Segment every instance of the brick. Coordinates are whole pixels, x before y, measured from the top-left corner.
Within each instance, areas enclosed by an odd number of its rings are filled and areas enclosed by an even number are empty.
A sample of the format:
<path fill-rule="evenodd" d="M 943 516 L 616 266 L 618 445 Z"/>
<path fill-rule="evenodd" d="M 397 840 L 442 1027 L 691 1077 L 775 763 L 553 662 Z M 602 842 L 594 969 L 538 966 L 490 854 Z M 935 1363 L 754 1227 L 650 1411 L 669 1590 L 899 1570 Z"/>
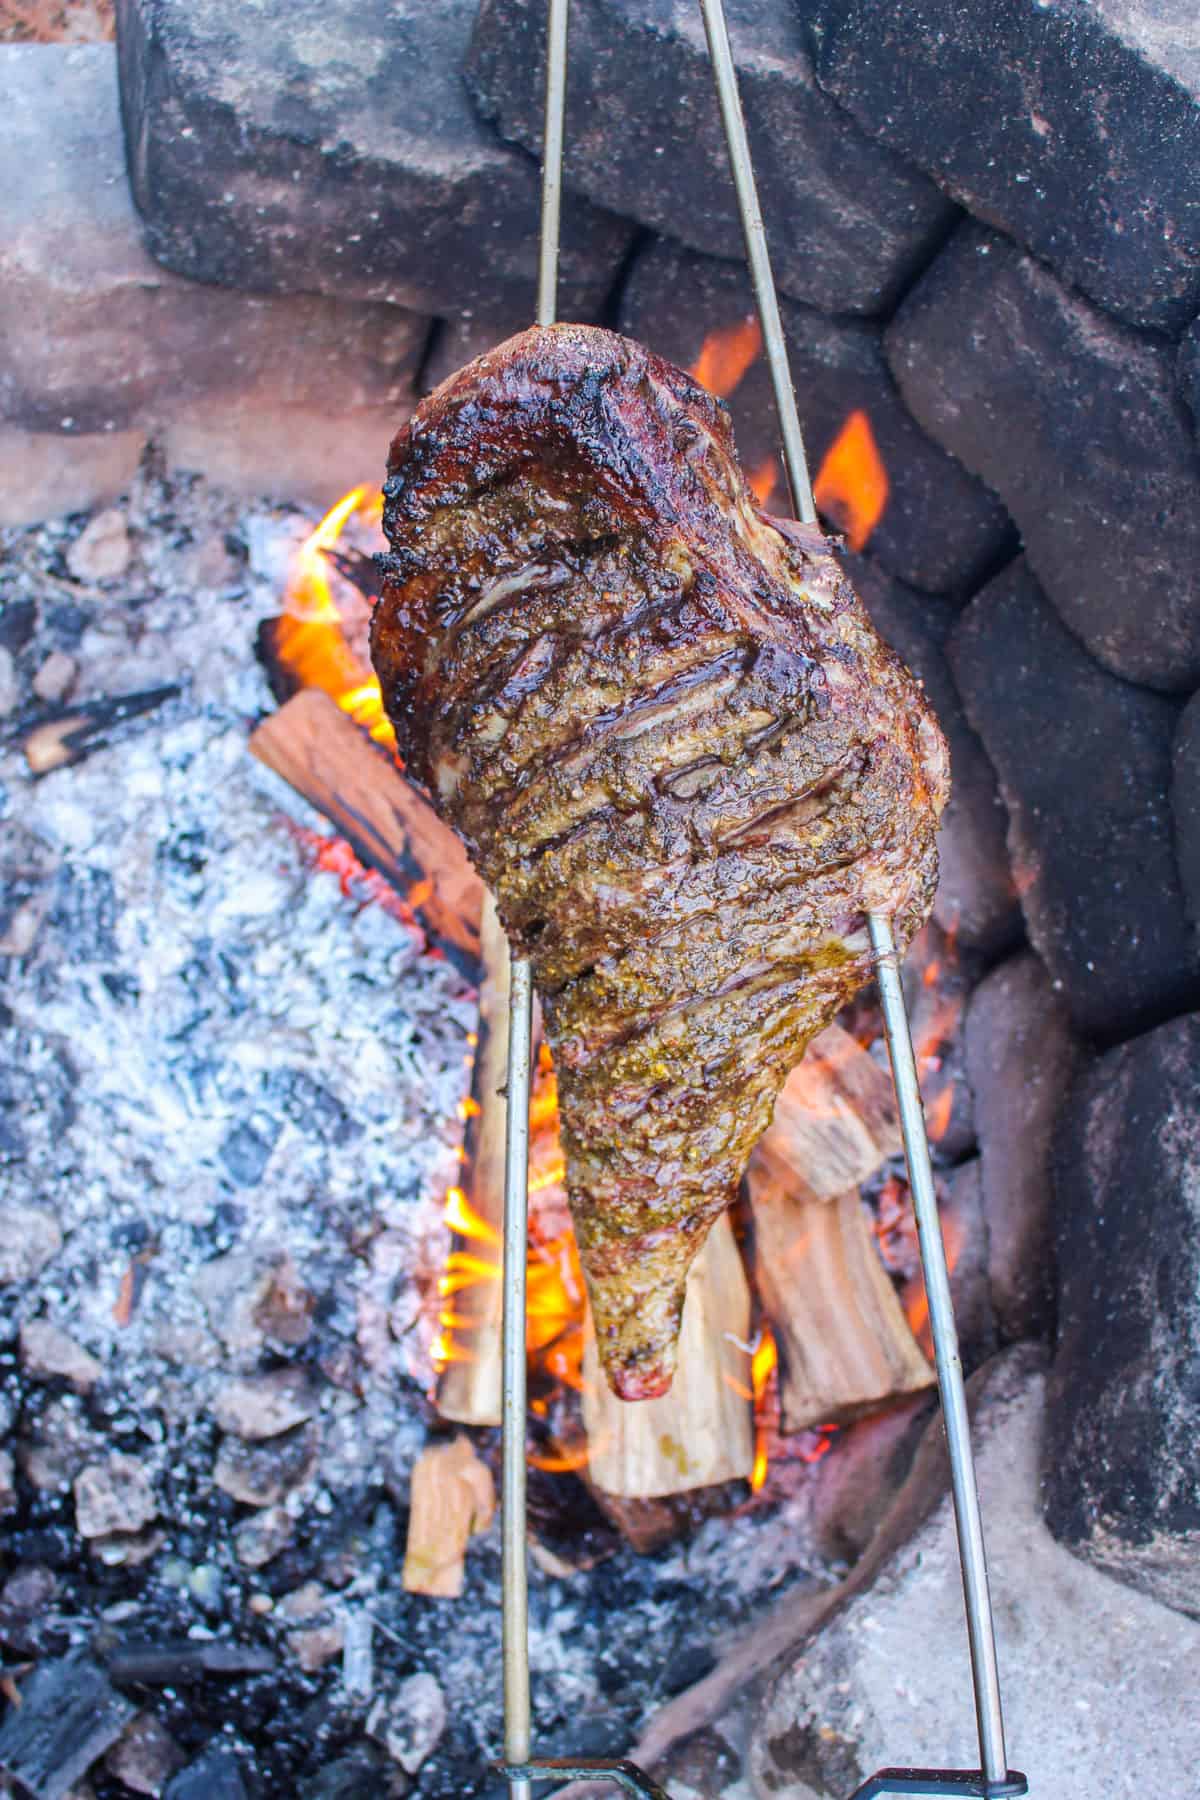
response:
<path fill-rule="evenodd" d="M 1045 1473 L 1047 1520 L 1055 1535 L 1089 1563 L 1200 1620 L 1200 1496 L 1196 1456 L 1200 1421 L 1200 1015 L 1179 1019 L 1104 1056 L 1080 1083 L 1064 1121 L 1057 1152 L 1057 1235 L 1060 1275 L 1058 1346 L 1050 1389 Z"/>
<path fill-rule="evenodd" d="M 866 131 L 931 174 L 973 213 L 1010 233 L 1106 309 L 1137 325 L 1168 330 L 1181 328 L 1200 306 L 1200 65 L 1191 8 L 1177 0 L 1012 0 L 1003 6 L 941 0 L 818 0 L 809 11 L 818 79 Z"/>
<path fill-rule="evenodd" d="M 1171 346 L 1139 335 L 1105 317 L 1006 239 L 973 225 L 959 232 L 903 304 L 885 336 L 887 354 L 903 395 L 920 423 L 1002 497 L 1020 530 L 1030 566 L 1066 624 L 1108 668 L 1132 681 L 1188 693 L 1200 683 L 1200 464 L 1186 411 L 1178 395 Z"/>
<path fill-rule="evenodd" d="M 119 0 L 117 11 L 123 109 L 134 192 L 151 254 L 179 274 L 257 291 L 309 291 L 396 304 L 423 312 L 532 316 L 536 275 L 540 182 L 536 164 L 483 127 L 470 106 L 460 76 L 475 0 L 262 0 L 250 9 L 237 0 Z M 564 316 L 590 317 L 601 306 L 631 236 L 630 227 L 579 201 L 564 208 L 559 298 Z"/>
<path fill-rule="evenodd" d="M 1020 561 L 989 584 L 960 617 L 948 642 L 949 659 L 968 715 L 995 767 L 1009 816 L 1009 852 L 1031 942 L 1059 987 L 1078 1031 L 1112 1042 L 1200 1003 L 1200 955 L 1187 919 L 1175 854 L 1168 797 L 1177 705 L 1166 697 L 1121 681 L 1094 662 L 1064 627 Z"/>
<path fill-rule="evenodd" d="M 875 313 L 887 308 L 953 216 L 953 209 L 932 182 L 871 141 L 815 84 L 797 9 L 786 0 L 741 0 L 728 21 L 776 277 L 788 293 L 834 312 Z M 713 255 L 741 258 L 743 242 L 699 7 L 691 0 L 575 0 L 571 10 L 565 174 L 569 185 L 590 199 Z M 541 145 L 546 19 L 544 0 L 482 0 L 466 67 L 467 81 L 480 112 L 507 137 L 536 153 Z"/>
<path fill-rule="evenodd" d="M 938 837 L 940 880 L 933 914 L 944 930 L 955 932 L 962 947 L 995 957 L 1011 946 L 1021 931 L 1020 909 L 1008 862 L 1005 813 L 991 763 L 963 708 L 942 645 L 956 615 L 945 606 L 885 577 L 866 557 L 845 557 L 848 573 L 879 632 L 921 680 L 948 742 L 951 764 L 951 794 Z"/>
<path fill-rule="evenodd" d="M 1016 542 L 1011 523 L 996 497 L 916 425 L 896 389 L 883 357 L 878 328 L 864 320 L 830 317 L 785 299 L 782 312 L 809 458 L 814 476 L 850 412 L 865 411 L 888 475 L 890 491 L 887 505 L 867 544 L 871 555 L 901 579 L 928 592 L 967 593 L 1013 553 Z M 661 240 L 638 255 L 622 295 L 619 327 L 682 366 L 693 367 L 709 332 L 756 316 L 749 276 L 741 265 L 693 253 L 669 240 Z M 728 399 L 742 462 L 751 473 L 775 455 L 778 441 L 771 382 L 761 355 Z"/>

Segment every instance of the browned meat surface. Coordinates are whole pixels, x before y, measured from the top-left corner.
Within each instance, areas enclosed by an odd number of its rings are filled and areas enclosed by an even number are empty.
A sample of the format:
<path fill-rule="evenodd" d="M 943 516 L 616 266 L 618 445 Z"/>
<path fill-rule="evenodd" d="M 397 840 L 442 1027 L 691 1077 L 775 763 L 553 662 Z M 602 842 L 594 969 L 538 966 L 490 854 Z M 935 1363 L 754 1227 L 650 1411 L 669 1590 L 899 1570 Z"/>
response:
<path fill-rule="evenodd" d="M 870 974 L 866 911 L 890 911 L 903 945 L 928 915 L 936 880 L 935 828 L 949 788 L 946 748 L 918 685 L 881 641 L 815 529 L 777 527 L 759 514 L 736 463 L 726 411 L 680 371 L 631 342 L 596 328 L 560 326 L 530 330 L 468 366 L 429 397 L 392 444 L 383 520 L 392 549 L 373 626 L 373 655 L 404 757 L 464 840 L 496 899 L 516 955 L 531 956 L 558 1075 L 569 1193 L 605 1369 L 618 1395 L 649 1398 L 670 1386 L 686 1274 L 713 1220 L 730 1201 L 783 1082 L 813 1036 Z"/>

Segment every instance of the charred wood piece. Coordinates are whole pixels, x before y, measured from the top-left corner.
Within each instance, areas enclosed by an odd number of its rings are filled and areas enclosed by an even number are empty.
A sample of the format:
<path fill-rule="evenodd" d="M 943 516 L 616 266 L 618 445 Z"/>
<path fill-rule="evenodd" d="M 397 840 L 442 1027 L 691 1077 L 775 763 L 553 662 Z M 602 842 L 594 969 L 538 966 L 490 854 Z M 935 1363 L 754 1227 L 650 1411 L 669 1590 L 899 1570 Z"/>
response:
<path fill-rule="evenodd" d="M 113 1680 L 124 1684 L 137 1683 L 149 1686 L 162 1686 L 209 1677 L 230 1677 L 270 1673 L 276 1668 L 276 1659 L 265 1649 L 226 1641 L 169 1639 L 154 1643 L 132 1644 L 115 1648 L 106 1657 L 106 1667 Z"/>
<path fill-rule="evenodd" d="M 0 1768 L 38 1800 L 63 1800 L 90 1766 L 119 1739 L 138 1709 L 113 1688 L 103 1671 L 85 1653 L 77 1653 L 38 1668 L 21 1688 L 20 1705 L 11 1709 L 0 1733 Z"/>
<path fill-rule="evenodd" d="M 20 743 L 34 778 L 81 762 L 97 750 L 107 747 L 113 732 L 133 719 L 146 715 L 180 695 L 182 689 L 175 683 L 125 695 L 100 697 L 94 700 L 39 713 L 18 723 L 8 738 Z"/>
<path fill-rule="evenodd" d="M 163 1791 L 163 1800 L 250 1800 L 242 1775 L 239 1760 L 231 1749 L 221 1746 L 209 1750 L 197 1761 L 175 1775 Z"/>

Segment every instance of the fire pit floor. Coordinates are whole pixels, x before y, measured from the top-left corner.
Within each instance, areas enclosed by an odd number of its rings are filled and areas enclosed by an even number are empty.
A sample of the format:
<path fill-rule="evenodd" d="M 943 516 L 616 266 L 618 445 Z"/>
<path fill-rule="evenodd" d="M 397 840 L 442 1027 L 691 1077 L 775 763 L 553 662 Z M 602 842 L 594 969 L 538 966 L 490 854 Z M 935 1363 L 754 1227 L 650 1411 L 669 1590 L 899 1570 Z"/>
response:
<path fill-rule="evenodd" d="M 258 620 L 276 611 L 286 558 L 310 522 L 146 470 L 133 497 L 101 522 L 75 517 L 6 536 L 0 703 L 7 705 L 0 772 L 0 1271 L 5 1551 L 0 1626 L 7 1667 L 51 1664 L 79 1648 L 171 1735 L 163 1766 L 195 1760 L 216 1737 L 240 1750 L 249 1793 L 294 1796 L 348 1749 L 368 1743 L 397 1780 L 427 1795 L 485 1793 L 500 1740 L 499 1541 L 495 1526 L 471 1548 L 461 1600 L 416 1598 L 401 1585 L 411 1466 L 437 1423 L 429 1400 L 436 1275 L 446 1250 L 440 1198 L 452 1177 L 475 996 L 402 906 L 337 852 L 324 823 L 246 752 L 248 732 L 271 698 L 252 651 Z M 823 1573 L 805 1531 L 801 1469 L 786 1499 L 701 1525 L 687 1542 L 638 1558 L 604 1522 L 575 1476 L 534 1477 L 548 1548 L 533 1570 L 532 1645 L 538 1749 L 579 1755 L 621 1752 L 659 1701 L 703 1675 L 726 1637 L 783 1585 Z M 32 780 L 25 746 L 64 743 L 83 703 L 95 703 L 85 757 Z M 412 1746 L 413 1674 L 436 1680 L 447 1724 L 426 1756 Z M 180 692 L 104 729 L 107 701 L 172 685 Z M 88 1775 L 95 1796 L 127 1794 L 120 1748 Z M 242 1672 L 213 1673 L 211 1644 L 237 1648 Z M 495 1465 L 496 1433 L 478 1432 L 476 1446 Z"/>

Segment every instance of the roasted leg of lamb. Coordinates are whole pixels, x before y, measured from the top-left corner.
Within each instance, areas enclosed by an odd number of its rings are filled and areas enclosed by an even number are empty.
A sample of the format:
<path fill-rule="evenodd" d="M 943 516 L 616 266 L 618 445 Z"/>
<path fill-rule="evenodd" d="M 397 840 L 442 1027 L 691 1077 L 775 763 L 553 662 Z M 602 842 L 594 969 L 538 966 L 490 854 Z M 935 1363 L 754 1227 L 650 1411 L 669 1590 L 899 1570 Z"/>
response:
<path fill-rule="evenodd" d="M 769 519 L 758 510 L 736 462 L 727 411 L 682 372 L 634 343 L 600 329 L 559 325 L 527 331 L 467 366 L 424 401 L 391 446 L 383 523 L 391 546 L 372 632 L 373 657 L 404 759 L 466 844 L 495 897 L 515 955 L 531 958 L 558 1077 L 567 1184 L 604 1367 L 615 1392 L 633 1401 L 669 1388 L 687 1272 L 715 1218 L 730 1202 L 784 1080 L 811 1038 L 870 975 L 867 911 L 890 913 L 903 946 L 928 915 L 936 880 L 935 830 L 948 793 L 947 749 L 918 684 L 877 636 L 819 531 Z"/>

